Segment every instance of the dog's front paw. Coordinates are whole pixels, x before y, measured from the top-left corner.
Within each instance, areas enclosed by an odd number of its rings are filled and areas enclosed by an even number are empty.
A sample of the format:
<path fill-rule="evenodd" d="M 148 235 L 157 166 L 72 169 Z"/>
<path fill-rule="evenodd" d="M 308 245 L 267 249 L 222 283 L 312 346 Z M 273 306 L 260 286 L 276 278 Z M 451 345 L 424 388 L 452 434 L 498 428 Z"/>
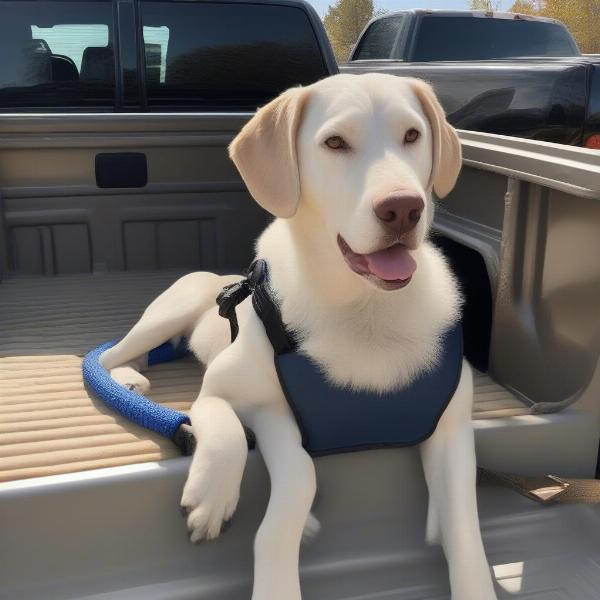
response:
<path fill-rule="evenodd" d="M 134 391 L 140 394 L 146 394 L 150 391 L 151 385 L 149 380 L 135 369 L 129 366 L 114 367 L 110 372 L 111 378 L 128 390 Z"/>
<path fill-rule="evenodd" d="M 224 526 L 231 518 L 236 508 L 239 498 L 241 481 L 247 455 L 246 441 L 242 447 L 224 449 L 216 455 L 205 450 L 200 443 L 197 448 L 182 495 L 181 506 L 186 517 L 191 541 L 195 543 L 203 539 L 210 540 L 218 537 Z"/>
<path fill-rule="evenodd" d="M 451 600 L 497 600 L 491 569 L 488 567 L 487 562 L 483 562 L 477 567 L 477 561 L 473 561 L 459 569 L 450 567 L 451 591 Z"/>
<path fill-rule="evenodd" d="M 202 472 L 190 473 L 184 489 L 181 501 L 181 506 L 186 517 L 191 542 L 195 543 L 203 539 L 210 540 L 218 537 L 225 523 L 230 520 L 236 508 L 239 498 L 240 481 L 233 477 L 207 469 Z"/>

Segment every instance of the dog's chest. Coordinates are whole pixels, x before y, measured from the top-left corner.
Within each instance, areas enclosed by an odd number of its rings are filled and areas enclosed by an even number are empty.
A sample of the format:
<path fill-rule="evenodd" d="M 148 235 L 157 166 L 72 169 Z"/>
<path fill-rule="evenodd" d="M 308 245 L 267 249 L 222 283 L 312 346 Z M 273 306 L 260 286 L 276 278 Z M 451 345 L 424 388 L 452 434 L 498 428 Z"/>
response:
<path fill-rule="evenodd" d="M 321 316 L 313 316 L 291 325 L 299 334 L 301 350 L 318 363 L 326 379 L 336 384 L 357 389 L 368 389 L 383 392 L 406 385 L 419 373 L 428 368 L 435 360 L 438 348 L 437 338 L 423 331 L 417 332 L 385 315 L 377 314 L 376 310 L 363 307 L 361 311 L 340 311 Z"/>

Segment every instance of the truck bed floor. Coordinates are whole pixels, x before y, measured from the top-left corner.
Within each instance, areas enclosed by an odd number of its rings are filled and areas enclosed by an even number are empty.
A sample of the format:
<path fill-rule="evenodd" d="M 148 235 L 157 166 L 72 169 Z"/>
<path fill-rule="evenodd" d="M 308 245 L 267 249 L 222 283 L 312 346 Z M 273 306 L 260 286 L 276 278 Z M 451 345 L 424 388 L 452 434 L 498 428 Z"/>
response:
<path fill-rule="evenodd" d="M 173 271 L 152 271 L 70 276 L 9 278 L 0 285 L 0 456 L 0 482 L 158 460 L 177 456 L 177 451 L 171 442 L 118 416 L 85 390 L 80 373 L 81 359 L 86 352 L 102 342 L 121 337 L 133 325 L 149 302 L 183 273 Z M 202 368 L 191 357 L 170 364 L 155 366 L 148 373 L 153 386 L 149 396 L 155 401 L 186 412 L 198 394 L 202 378 Z M 515 396 L 482 373 L 475 373 L 474 419 L 481 419 L 526 414 L 528 409 Z"/>

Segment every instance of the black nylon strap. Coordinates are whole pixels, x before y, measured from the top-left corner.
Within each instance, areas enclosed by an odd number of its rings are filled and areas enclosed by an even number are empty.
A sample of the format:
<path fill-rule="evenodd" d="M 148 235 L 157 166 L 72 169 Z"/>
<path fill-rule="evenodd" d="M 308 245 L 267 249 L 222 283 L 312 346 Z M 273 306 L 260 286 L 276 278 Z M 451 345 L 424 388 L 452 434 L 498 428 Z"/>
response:
<path fill-rule="evenodd" d="M 196 440 L 191 425 L 184 423 L 177 428 L 173 441 L 184 456 L 192 456 L 196 447 Z M 248 449 L 251 450 L 256 447 L 256 439 L 254 433 L 248 428 L 244 426 Z"/>
<path fill-rule="evenodd" d="M 235 307 L 239 304 L 252 293 L 252 288 L 249 286 L 248 281 L 245 279 L 239 282 L 225 286 L 216 299 L 219 309 L 219 316 L 229 319 L 231 334 L 232 343 L 238 335 L 239 329 Z"/>
<path fill-rule="evenodd" d="M 294 339 L 288 332 L 282 320 L 281 313 L 278 305 L 274 298 L 269 284 L 268 269 L 267 263 L 263 260 L 257 261 L 261 270 L 261 278 L 259 283 L 255 287 L 252 299 L 253 306 L 255 311 L 263 323 L 266 332 L 275 354 L 283 354 L 296 348 L 296 343 Z"/>
<path fill-rule="evenodd" d="M 230 322 L 231 339 L 233 343 L 239 332 L 235 307 L 252 294 L 252 303 L 255 311 L 263 323 L 270 342 L 276 354 L 282 354 L 296 348 L 296 343 L 293 336 L 289 334 L 282 320 L 280 310 L 271 290 L 269 283 L 268 265 L 264 259 L 256 259 L 248 270 L 246 278 L 237 283 L 226 286 L 217 298 L 220 316 L 227 318 Z"/>

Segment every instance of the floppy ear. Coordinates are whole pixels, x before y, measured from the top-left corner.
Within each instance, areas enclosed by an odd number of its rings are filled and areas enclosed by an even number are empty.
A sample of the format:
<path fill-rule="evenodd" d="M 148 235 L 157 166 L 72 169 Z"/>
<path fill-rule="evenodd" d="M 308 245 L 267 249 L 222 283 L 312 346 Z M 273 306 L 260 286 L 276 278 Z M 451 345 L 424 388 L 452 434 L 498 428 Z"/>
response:
<path fill-rule="evenodd" d="M 300 196 L 300 183 L 297 160 L 296 143 L 297 132 L 301 121 L 303 108 L 308 96 L 308 88 L 291 88 L 257 111 L 256 115 L 245 125 L 229 147 L 229 155 L 239 171 L 251 195 L 264 208 L 277 217 L 287 218 L 295 216 Z"/>
<path fill-rule="evenodd" d="M 462 165 L 462 157 L 460 141 L 454 128 L 448 123 L 443 109 L 438 100 L 432 87 L 423 81 L 419 80 L 412 80 L 411 85 L 431 125 L 433 141 L 433 154 L 432 169 L 429 186 L 433 188 L 437 196 L 441 198 L 447 196 L 454 187 Z"/>

